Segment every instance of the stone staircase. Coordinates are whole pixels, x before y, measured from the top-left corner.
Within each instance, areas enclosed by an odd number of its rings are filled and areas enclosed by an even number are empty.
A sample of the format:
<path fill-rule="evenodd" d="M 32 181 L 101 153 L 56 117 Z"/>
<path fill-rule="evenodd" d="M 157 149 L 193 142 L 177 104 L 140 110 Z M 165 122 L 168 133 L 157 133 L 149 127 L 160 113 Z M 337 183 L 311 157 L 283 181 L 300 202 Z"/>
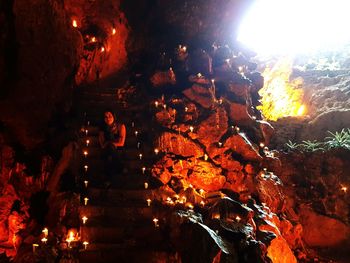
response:
<path fill-rule="evenodd" d="M 147 114 L 147 105 L 141 104 L 132 107 L 117 103 L 116 94 L 116 89 L 108 88 L 101 89 L 91 88 L 80 91 L 79 99 L 80 103 L 79 108 L 81 117 L 84 118 L 84 127 L 81 131 L 80 144 L 82 153 L 81 164 L 81 205 L 79 209 L 80 219 L 84 216 L 88 218 L 85 224 L 81 221 L 80 231 L 81 241 L 89 242 L 85 249 L 81 249 L 79 255 L 79 262 L 179 262 L 167 239 L 167 234 L 161 226 L 155 226 L 153 219 L 157 217 L 159 207 L 152 204 L 148 206 L 147 199 L 153 200 L 157 192 L 157 183 L 153 181 L 150 175 L 150 167 L 157 157 L 154 151 L 150 134 L 152 134 L 152 127 L 150 119 L 143 119 Z M 98 143 L 98 122 L 103 120 L 103 111 L 106 107 L 112 109 L 117 113 L 117 118 L 126 125 L 127 133 L 125 145 L 122 152 L 123 171 L 113 177 L 110 186 L 105 186 L 104 163 L 101 157 L 102 152 Z M 84 198 L 88 198 L 87 205 L 84 204 Z M 83 154 L 84 150 L 88 152 L 86 158 Z M 87 164 L 88 168 L 84 168 Z"/>

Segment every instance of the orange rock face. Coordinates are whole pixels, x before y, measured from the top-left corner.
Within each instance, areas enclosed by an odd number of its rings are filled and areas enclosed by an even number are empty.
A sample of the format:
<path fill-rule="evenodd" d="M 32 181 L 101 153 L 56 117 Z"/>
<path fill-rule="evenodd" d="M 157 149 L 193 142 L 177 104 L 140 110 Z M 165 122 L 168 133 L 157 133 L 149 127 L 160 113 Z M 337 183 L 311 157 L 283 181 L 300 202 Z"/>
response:
<path fill-rule="evenodd" d="M 283 237 L 280 236 L 274 239 L 273 239 L 270 245 L 267 249 L 268 254 L 267 252 L 268 257 L 272 260 L 273 263 L 297 263 L 297 261 L 293 253 L 289 247 L 288 244 Z"/>
<path fill-rule="evenodd" d="M 219 168 L 214 167 L 211 163 L 207 162 L 200 161 L 194 166 L 192 174 L 190 174 L 189 178 L 189 182 L 196 188 L 202 189 L 206 191 L 215 191 L 221 189 L 224 185 L 226 181 L 226 177 L 221 175 L 221 169 Z"/>

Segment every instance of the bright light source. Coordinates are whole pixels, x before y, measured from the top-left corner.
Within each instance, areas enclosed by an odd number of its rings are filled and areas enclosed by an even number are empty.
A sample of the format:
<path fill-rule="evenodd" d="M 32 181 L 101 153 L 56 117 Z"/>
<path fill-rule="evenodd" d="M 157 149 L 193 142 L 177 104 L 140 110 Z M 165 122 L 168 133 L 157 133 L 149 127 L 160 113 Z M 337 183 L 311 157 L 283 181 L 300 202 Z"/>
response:
<path fill-rule="evenodd" d="M 241 23 L 238 36 L 238 41 L 242 42 L 260 54 L 293 54 L 313 51 L 322 49 L 335 48 L 345 44 L 350 43 L 350 32 L 348 29 L 350 22 L 350 16 L 347 14 L 350 7 L 350 1 L 346 0 L 306 0 L 256 0 Z"/>

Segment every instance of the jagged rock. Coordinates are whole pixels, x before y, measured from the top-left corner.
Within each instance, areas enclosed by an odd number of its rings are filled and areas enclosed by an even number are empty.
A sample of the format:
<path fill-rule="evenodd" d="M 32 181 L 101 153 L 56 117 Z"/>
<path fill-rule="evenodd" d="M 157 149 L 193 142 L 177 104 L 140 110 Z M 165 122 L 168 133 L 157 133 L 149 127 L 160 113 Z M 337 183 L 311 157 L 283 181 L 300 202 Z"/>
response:
<path fill-rule="evenodd" d="M 273 263 L 297 263 L 297 260 L 292 251 L 288 245 L 288 244 L 282 236 L 278 236 L 277 238 L 273 239 L 267 249 L 268 254 L 267 252 L 268 257 L 272 260 Z"/>
<path fill-rule="evenodd" d="M 226 180 L 225 176 L 221 175 L 222 172 L 220 168 L 215 167 L 215 166 L 208 162 L 201 161 L 197 161 L 197 162 L 194 166 L 189 176 L 189 182 L 196 188 L 202 189 L 206 191 L 215 191 L 220 189 L 223 188 L 224 184 L 225 184 Z"/>
<path fill-rule="evenodd" d="M 241 98 L 243 102 L 247 102 L 247 99 L 249 91 L 249 83 L 232 83 L 232 81 L 229 85 L 229 91 L 230 91 L 237 97 Z"/>
<path fill-rule="evenodd" d="M 189 157 L 192 156 L 196 157 L 200 157 L 204 155 L 203 151 L 197 144 L 185 137 L 176 133 L 166 132 L 164 132 L 159 138 L 157 143 L 157 147 L 162 150 L 160 151 L 172 153 L 185 157 Z"/>
<path fill-rule="evenodd" d="M 213 99 L 212 95 L 209 90 L 208 88 L 195 84 L 190 88 L 185 90 L 184 89 L 183 93 L 186 97 L 192 101 L 197 103 L 202 106 L 202 107 L 207 109 L 211 108 L 214 102 Z"/>
<path fill-rule="evenodd" d="M 188 60 L 189 66 L 189 70 L 190 72 L 195 74 L 200 73 L 204 75 L 208 76 L 212 74 L 212 60 L 210 56 L 204 50 L 200 49 L 198 49 L 191 53 Z"/>
<path fill-rule="evenodd" d="M 230 148 L 235 153 L 240 155 L 246 160 L 254 161 L 258 161 L 262 159 L 258 152 L 249 141 L 243 134 L 240 133 L 236 135 L 233 135 L 226 140 L 224 144 L 224 147 Z"/>
<path fill-rule="evenodd" d="M 303 239 L 309 246 L 314 247 L 326 247 L 328 248 L 339 245 L 346 242 L 349 242 L 350 233 L 350 229 L 347 225 L 340 221 L 336 219 L 322 215 L 316 213 L 306 205 L 302 205 L 299 210 L 300 221 L 303 227 Z"/>
<path fill-rule="evenodd" d="M 228 119 L 226 111 L 221 107 L 217 107 L 219 108 L 216 108 L 214 113 L 210 115 L 207 119 L 200 123 L 197 133 L 198 137 L 198 139 L 201 143 L 207 147 L 208 147 L 212 144 L 214 144 L 218 143 L 222 136 L 226 133 L 228 126 Z"/>
<path fill-rule="evenodd" d="M 259 123 L 260 129 L 261 131 L 264 139 L 264 143 L 265 145 L 269 145 L 271 137 L 272 137 L 274 133 L 274 129 L 271 124 L 265 121 L 259 120 L 257 120 L 258 125 Z"/>
<path fill-rule="evenodd" d="M 159 87 L 164 86 L 168 84 L 175 85 L 176 83 L 176 79 L 173 70 L 170 70 L 166 71 L 157 71 L 150 79 L 151 82 L 154 87 Z"/>
<path fill-rule="evenodd" d="M 246 206 L 241 204 L 241 203 L 227 197 L 223 197 L 225 198 L 222 198 L 213 205 L 210 209 L 209 213 L 211 214 L 211 218 L 215 218 L 214 214 L 218 214 L 220 215 L 220 219 L 231 222 L 230 221 L 232 220 L 240 224 L 246 224 L 253 216 L 253 210 Z"/>
<path fill-rule="evenodd" d="M 235 172 L 228 172 L 227 175 L 226 180 L 227 178 L 227 182 L 225 186 L 226 189 L 229 189 L 237 193 L 239 193 L 247 191 L 248 188 L 245 181 L 245 175 L 243 172 L 239 171 Z"/>
<path fill-rule="evenodd" d="M 243 104 L 235 103 L 230 103 L 229 112 L 229 117 L 232 122 L 240 126 L 241 125 L 251 125 L 255 122 L 254 121 L 247 111 L 247 105 Z"/>
<path fill-rule="evenodd" d="M 285 204 L 284 194 L 283 193 L 281 188 L 282 184 L 278 177 L 272 174 L 266 174 L 262 171 L 256 178 L 256 188 L 259 194 L 259 199 L 263 202 L 267 204 L 267 206 L 271 208 L 273 212 L 277 213 L 283 211 Z"/>
<path fill-rule="evenodd" d="M 225 155 L 224 153 L 220 155 L 219 158 L 215 158 L 215 160 L 214 161 L 223 168 L 231 172 L 237 171 L 241 171 L 243 167 L 242 164 L 233 158 L 230 153 L 226 154 Z"/>
<path fill-rule="evenodd" d="M 156 113 L 156 119 L 161 125 L 165 127 L 169 127 L 175 121 L 175 117 L 173 113 L 173 111 L 165 110 L 165 109 Z"/>

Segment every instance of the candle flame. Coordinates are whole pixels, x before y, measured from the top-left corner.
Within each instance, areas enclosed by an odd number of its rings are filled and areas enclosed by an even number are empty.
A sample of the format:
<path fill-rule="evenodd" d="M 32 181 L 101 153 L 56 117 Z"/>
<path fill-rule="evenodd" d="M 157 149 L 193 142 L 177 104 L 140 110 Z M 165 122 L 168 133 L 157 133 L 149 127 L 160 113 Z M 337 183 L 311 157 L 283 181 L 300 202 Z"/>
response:
<path fill-rule="evenodd" d="M 75 29 L 76 28 L 78 27 L 77 22 L 75 19 L 73 20 L 72 21 L 72 25 Z"/>

